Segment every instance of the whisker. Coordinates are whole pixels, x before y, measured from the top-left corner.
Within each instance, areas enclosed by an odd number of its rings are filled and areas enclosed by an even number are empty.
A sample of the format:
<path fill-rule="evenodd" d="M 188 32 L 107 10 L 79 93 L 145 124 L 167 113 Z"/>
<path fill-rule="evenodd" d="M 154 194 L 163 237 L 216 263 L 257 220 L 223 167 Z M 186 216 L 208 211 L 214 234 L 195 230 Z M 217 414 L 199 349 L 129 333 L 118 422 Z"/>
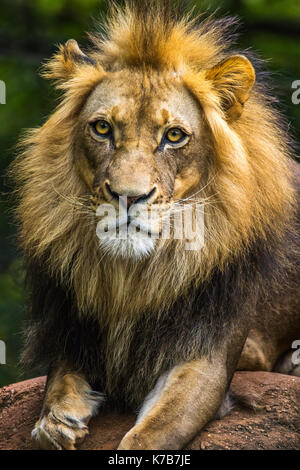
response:
<path fill-rule="evenodd" d="M 216 175 L 213 175 L 211 179 L 207 182 L 205 186 L 201 188 L 190 196 L 186 198 L 180 199 L 179 199 L 176 201 L 182 202 L 186 201 L 192 198 L 196 195 L 203 191 L 210 183 L 211 185 L 211 182 L 215 180 Z"/>
<path fill-rule="evenodd" d="M 75 209 L 78 214 L 87 216 L 94 217 L 94 212 L 90 205 L 85 202 L 89 199 L 89 195 L 79 196 L 67 196 L 60 193 L 53 185 L 53 189 L 57 194 L 58 196 L 64 200 L 74 209 Z"/>

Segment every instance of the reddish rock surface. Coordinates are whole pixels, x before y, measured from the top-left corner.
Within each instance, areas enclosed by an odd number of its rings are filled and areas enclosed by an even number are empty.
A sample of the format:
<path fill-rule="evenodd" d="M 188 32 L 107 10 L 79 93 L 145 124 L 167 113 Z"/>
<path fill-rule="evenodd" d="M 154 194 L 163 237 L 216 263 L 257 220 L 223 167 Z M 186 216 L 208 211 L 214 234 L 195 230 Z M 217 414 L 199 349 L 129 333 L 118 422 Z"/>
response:
<path fill-rule="evenodd" d="M 219 421 L 212 421 L 186 448 L 206 450 L 223 449 L 300 449 L 300 378 L 273 373 L 257 372 L 240 372 L 235 374 L 231 387 L 234 394 L 244 402 L 254 401 L 262 405 L 255 411 L 251 410 L 237 404 L 228 416 Z M 12 385 L 0 389 L 0 449 L 36 449 L 35 444 L 31 441 L 30 433 L 41 409 L 45 380 L 44 376 Z M 113 414 L 103 410 L 100 415 L 93 419 L 90 424 L 90 434 L 81 445 L 80 449 L 116 449 L 122 437 L 133 424 L 135 419 L 133 415 L 121 415 Z"/>

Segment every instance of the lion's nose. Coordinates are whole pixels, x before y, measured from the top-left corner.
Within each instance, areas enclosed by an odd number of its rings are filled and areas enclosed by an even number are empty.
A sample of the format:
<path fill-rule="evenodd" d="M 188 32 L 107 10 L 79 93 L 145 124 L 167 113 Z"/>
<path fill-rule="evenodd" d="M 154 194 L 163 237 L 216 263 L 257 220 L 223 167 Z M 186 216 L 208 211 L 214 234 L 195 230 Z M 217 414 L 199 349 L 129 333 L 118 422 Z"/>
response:
<path fill-rule="evenodd" d="M 107 180 L 104 185 L 103 191 L 106 198 L 109 201 L 113 199 L 118 200 L 122 197 L 126 197 L 127 203 L 127 207 L 128 209 L 131 205 L 144 202 L 144 203 L 148 203 L 152 202 L 156 197 L 157 191 L 157 187 L 155 186 L 147 193 L 137 195 L 133 192 L 126 192 L 119 193 L 116 191 Z"/>

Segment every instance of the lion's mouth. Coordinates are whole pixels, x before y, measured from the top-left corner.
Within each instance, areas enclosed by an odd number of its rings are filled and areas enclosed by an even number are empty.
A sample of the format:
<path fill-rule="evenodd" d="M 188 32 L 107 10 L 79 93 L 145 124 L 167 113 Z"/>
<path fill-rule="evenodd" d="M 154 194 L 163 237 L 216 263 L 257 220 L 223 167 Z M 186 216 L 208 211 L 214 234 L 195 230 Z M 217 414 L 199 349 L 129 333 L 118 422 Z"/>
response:
<path fill-rule="evenodd" d="M 121 235 L 125 233 L 132 233 L 130 234 L 138 233 L 147 237 L 158 237 L 161 235 L 161 231 L 159 228 L 155 228 L 148 225 L 141 221 L 128 217 L 126 221 L 122 220 L 115 222 L 117 223 L 102 220 L 100 225 L 100 227 L 98 223 L 98 227 L 103 228 L 105 235 L 111 235 L 115 234 L 117 235 Z"/>
<path fill-rule="evenodd" d="M 106 205 L 100 205 L 95 213 L 99 218 L 97 225 L 97 234 L 100 239 L 102 233 L 107 239 L 107 236 L 115 236 L 118 238 L 126 234 L 130 234 L 132 236 L 137 233 L 146 237 L 159 237 L 161 233 L 161 219 L 156 212 L 154 213 L 148 210 L 147 206 L 139 204 L 137 211 L 133 212 L 131 207 L 130 211 L 125 210 L 117 211 L 110 206 Z"/>
<path fill-rule="evenodd" d="M 105 252 L 110 253 L 114 256 L 119 256 L 123 258 L 134 258 L 138 259 L 150 255 L 156 246 L 156 241 L 160 236 L 160 225 L 158 219 L 150 220 L 146 211 L 138 216 L 134 216 L 126 211 L 119 213 L 113 210 L 108 210 L 105 214 L 105 208 L 101 207 L 97 213 L 99 220 L 97 224 L 96 233 L 101 246 Z"/>
<path fill-rule="evenodd" d="M 104 218 L 98 222 L 96 232 L 100 245 L 104 251 L 114 256 L 118 256 L 122 258 L 132 258 L 139 259 L 149 256 L 153 251 L 155 247 L 159 232 L 155 231 L 141 220 L 133 219 L 127 217 L 113 221 Z"/>

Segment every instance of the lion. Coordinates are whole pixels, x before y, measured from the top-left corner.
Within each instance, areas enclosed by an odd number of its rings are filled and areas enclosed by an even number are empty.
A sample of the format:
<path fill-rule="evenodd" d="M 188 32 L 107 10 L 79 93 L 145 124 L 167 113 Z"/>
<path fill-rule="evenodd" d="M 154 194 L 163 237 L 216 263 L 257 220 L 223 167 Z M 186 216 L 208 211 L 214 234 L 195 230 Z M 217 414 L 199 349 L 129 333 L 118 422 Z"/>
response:
<path fill-rule="evenodd" d="M 22 141 L 23 149 L 12 168 L 19 194 L 17 213 L 20 226 L 20 243 L 25 254 L 31 291 L 31 306 L 23 362 L 28 367 L 46 367 L 48 376 L 43 409 L 31 435 L 43 449 L 74 449 L 88 432 L 88 422 L 106 400 L 111 409 L 136 411 L 138 420 L 121 441 L 118 449 L 181 449 L 210 421 L 222 412 L 233 374 L 237 370 L 282 371 L 299 375 L 299 368 L 291 359 L 293 341 L 300 338 L 300 302 L 299 289 L 300 245 L 299 228 L 300 174 L 284 122 L 265 83 L 266 77 L 255 58 L 232 49 L 231 38 L 235 29 L 234 19 L 199 19 L 174 13 L 172 8 L 153 1 L 140 7 L 136 1 L 112 7 L 104 32 L 91 35 L 91 48 L 83 52 L 74 39 L 62 45 L 45 66 L 43 75 L 55 82 L 62 95 L 58 108 L 40 128 L 29 131 Z M 178 215 L 189 211 L 195 243 L 190 250 L 188 234 L 174 236 L 183 223 Z M 161 236 L 169 216 L 169 236 Z"/>

